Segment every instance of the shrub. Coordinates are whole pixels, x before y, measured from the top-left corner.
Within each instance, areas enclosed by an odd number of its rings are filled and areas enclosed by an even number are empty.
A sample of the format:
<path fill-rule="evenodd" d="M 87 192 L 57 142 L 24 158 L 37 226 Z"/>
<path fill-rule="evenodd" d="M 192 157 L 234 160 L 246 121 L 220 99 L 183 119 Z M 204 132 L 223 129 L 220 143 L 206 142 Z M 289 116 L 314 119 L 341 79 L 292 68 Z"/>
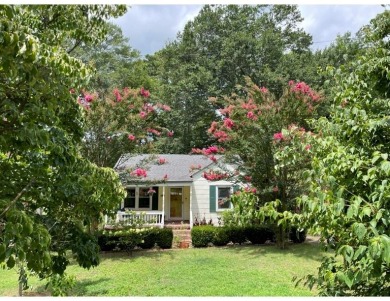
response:
<path fill-rule="evenodd" d="M 291 240 L 295 243 L 303 243 L 306 239 L 306 234 L 307 236 L 306 230 L 302 229 L 298 229 L 297 227 L 291 227 L 291 229 L 289 235 L 290 240 Z"/>
<path fill-rule="evenodd" d="M 160 247 L 164 249 L 168 249 L 172 247 L 173 235 L 173 233 L 172 229 L 168 228 L 161 228 L 163 229 L 158 229 L 157 233 L 158 233 L 156 244 Z"/>
<path fill-rule="evenodd" d="M 208 244 L 213 242 L 214 236 L 215 238 L 216 228 L 210 225 L 207 225 L 203 226 L 193 227 L 191 231 L 192 243 L 193 247 L 207 247 Z"/>
<path fill-rule="evenodd" d="M 246 241 L 246 238 L 244 232 L 244 227 L 240 226 L 229 226 L 225 228 L 230 241 L 234 243 L 238 243 L 241 244 Z"/>
<path fill-rule="evenodd" d="M 212 242 L 215 246 L 222 246 L 227 245 L 230 241 L 228 230 L 227 231 L 226 227 L 217 227 L 219 228 L 215 228 L 215 233 Z"/>
<path fill-rule="evenodd" d="M 268 227 L 267 226 L 259 225 L 255 225 L 251 226 L 248 226 L 244 228 L 244 234 L 247 240 L 248 240 L 253 244 L 263 244 L 268 240 L 272 238 L 273 231 Z"/>
<path fill-rule="evenodd" d="M 148 228 L 144 229 L 126 229 L 110 231 L 105 231 L 98 236 L 98 242 L 101 251 L 111 251 L 115 249 L 126 251 L 130 251 L 137 247 L 141 247 L 144 249 L 149 249 L 157 245 L 163 248 L 171 248 L 172 246 L 173 234 L 172 229 L 164 228 L 165 229 L 155 228 Z"/>

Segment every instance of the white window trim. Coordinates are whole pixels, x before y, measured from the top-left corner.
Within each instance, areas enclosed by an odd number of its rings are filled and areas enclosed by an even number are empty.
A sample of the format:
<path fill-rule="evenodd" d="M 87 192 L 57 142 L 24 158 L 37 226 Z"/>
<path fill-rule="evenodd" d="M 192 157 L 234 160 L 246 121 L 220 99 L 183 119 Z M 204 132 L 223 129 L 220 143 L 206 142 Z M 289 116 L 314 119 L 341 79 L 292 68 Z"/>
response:
<path fill-rule="evenodd" d="M 129 210 L 140 211 L 144 211 L 146 210 L 151 211 L 152 209 L 152 207 L 153 195 L 149 195 L 149 207 L 147 208 L 139 208 L 139 193 L 140 189 L 145 188 L 149 189 L 153 187 L 142 186 L 138 187 L 138 186 L 136 187 L 128 187 L 127 186 L 126 191 L 129 189 L 135 189 L 135 207 L 133 208 L 124 206 L 124 200 L 122 201 L 121 208 Z"/>
<path fill-rule="evenodd" d="M 229 188 L 230 190 L 230 198 L 233 194 L 233 186 L 229 185 L 217 185 L 216 188 L 216 194 L 215 198 L 216 202 L 216 212 L 222 212 L 233 208 L 231 200 L 228 208 L 219 208 L 218 203 L 218 196 L 219 188 Z"/>

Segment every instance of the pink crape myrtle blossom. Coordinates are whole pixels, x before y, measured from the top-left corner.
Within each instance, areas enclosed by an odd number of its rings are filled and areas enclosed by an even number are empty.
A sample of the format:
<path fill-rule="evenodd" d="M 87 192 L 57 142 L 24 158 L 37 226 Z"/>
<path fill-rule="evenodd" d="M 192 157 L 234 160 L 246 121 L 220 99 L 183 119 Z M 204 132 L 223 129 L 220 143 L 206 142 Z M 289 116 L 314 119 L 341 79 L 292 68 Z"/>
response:
<path fill-rule="evenodd" d="M 173 137 L 174 136 L 174 132 L 172 131 L 168 131 L 167 134 L 168 137 Z"/>
<path fill-rule="evenodd" d="M 139 114 L 139 115 L 141 119 L 145 119 L 147 115 L 147 113 L 143 111 L 142 110 Z"/>
<path fill-rule="evenodd" d="M 160 157 L 157 162 L 160 166 L 161 165 L 167 163 L 167 160 L 164 158 Z"/>
<path fill-rule="evenodd" d="M 128 137 L 129 140 L 133 141 L 137 138 L 132 134 L 129 134 Z"/>
<path fill-rule="evenodd" d="M 224 118 L 224 126 L 229 129 L 231 129 L 234 125 L 233 119 L 232 121 L 230 118 L 226 118 L 225 120 Z"/>
<path fill-rule="evenodd" d="M 207 172 L 205 172 L 203 173 L 203 177 L 207 180 L 212 181 L 216 181 L 225 179 L 229 177 L 230 176 L 226 173 L 219 173 L 211 170 Z"/>
<path fill-rule="evenodd" d="M 146 170 L 145 170 L 141 168 L 137 168 L 137 169 L 131 172 L 131 175 L 139 177 L 147 177 L 147 175 Z"/>
<path fill-rule="evenodd" d="M 146 98 L 150 97 L 150 92 L 147 90 L 146 90 L 142 87 L 140 90 L 141 97 L 142 96 Z"/>
<path fill-rule="evenodd" d="M 113 91 L 113 93 L 115 97 L 117 102 L 119 102 L 123 99 L 122 98 L 118 89 L 116 87 Z"/>
<path fill-rule="evenodd" d="M 279 133 L 275 133 L 273 136 L 274 140 L 276 141 L 280 141 L 284 139 L 284 137 L 282 133 L 280 131 Z"/>

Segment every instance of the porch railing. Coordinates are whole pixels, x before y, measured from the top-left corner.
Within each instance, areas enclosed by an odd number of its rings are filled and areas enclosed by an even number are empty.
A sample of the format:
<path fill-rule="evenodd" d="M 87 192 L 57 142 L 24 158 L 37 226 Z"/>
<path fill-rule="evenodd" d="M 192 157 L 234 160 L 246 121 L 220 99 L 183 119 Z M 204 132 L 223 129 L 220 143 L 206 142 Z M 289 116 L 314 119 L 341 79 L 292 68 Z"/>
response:
<path fill-rule="evenodd" d="M 114 219 L 106 217 L 105 224 L 111 226 L 120 224 L 121 225 L 130 225 L 147 226 L 151 226 L 163 228 L 164 226 L 164 211 L 137 211 L 125 212 L 119 211 Z"/>

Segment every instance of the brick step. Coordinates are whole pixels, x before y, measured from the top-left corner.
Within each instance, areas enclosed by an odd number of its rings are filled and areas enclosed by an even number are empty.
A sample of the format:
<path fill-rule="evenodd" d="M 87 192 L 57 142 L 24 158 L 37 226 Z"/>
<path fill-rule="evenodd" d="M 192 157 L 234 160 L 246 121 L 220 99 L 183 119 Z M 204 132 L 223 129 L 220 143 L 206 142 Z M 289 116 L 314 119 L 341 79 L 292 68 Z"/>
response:
<path fill-rule="evenodd" d="M 165 224 L 165 225 L 166 228 L 170 228 L 174 230 L 189 230 L 190 228 L 190 224 Z"/>

